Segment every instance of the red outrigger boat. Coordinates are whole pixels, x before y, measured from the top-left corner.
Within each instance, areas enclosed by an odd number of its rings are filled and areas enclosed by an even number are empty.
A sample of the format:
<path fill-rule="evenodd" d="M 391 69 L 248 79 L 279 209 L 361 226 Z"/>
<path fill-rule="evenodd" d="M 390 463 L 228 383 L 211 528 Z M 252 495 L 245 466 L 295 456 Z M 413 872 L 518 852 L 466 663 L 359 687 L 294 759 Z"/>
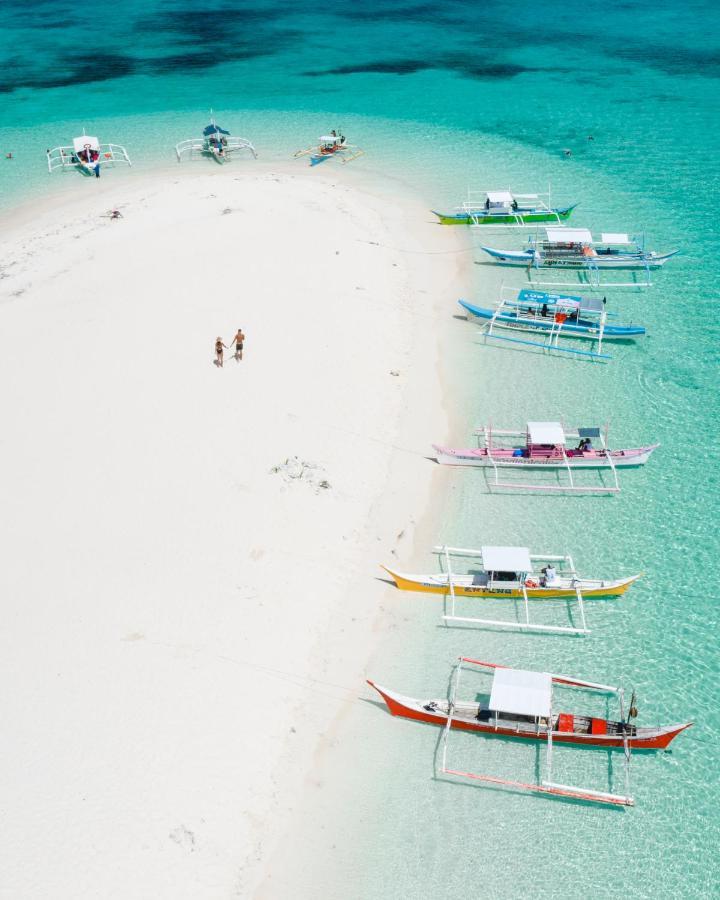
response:
<path fill-rule="evenodd" d="M 576 799 L 619 805 L 633 805 L 634 801 L 627 791 L 622 795 L 558 784 L 545 779 L 539 784 L 531 784 L 446 768 L 447 738 L 451 729 L 502 737 L 547 742 L 547 770 L 551 772 L 552 746 L 556 743 L 621 749 L 625 751 L 627 790 L 628 768 L 631 750 L 665 750 L 678 734 L 688 728 L 692 723 L 653 727 L 636 726 L 631 720 L 637 716 L 634 694 L 625 716 L 623 689 L 560 675 L 524 671 L 461 656 L 449 699 L 421 700 L 406 697 L 379 686 L 372 681 L 367 681 L 382 697 L 392 715 L 437 725 L 445 728 L 442 773 Z M 614 720 L 554 711 L 552 707 L 552 690 L 555 685 L 617 695 L 620 702 L 620 719 Z M 493 671 L 493 680 L 490 695 L 485 702 L 457 702 L 456 696 L 463 664 Z"/>

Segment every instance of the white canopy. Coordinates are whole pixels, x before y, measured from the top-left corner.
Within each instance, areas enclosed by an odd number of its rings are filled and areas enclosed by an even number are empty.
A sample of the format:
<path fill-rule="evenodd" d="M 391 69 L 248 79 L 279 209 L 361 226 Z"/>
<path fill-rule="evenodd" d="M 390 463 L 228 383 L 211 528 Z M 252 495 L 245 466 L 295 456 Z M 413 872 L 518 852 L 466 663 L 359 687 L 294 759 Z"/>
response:
<path fill-rule="evenodd" d="M 333 143 L 339 141 L 339 136 L 327 135 L 319 137 L 319 141 L 323 143 Z"/>
<path fill-rule="evenodd" d="M 504 712 L 530 716 L 549 717 L 551 713 L 552 689 L 552 678 L 550 674 L 503 668 L 495 669 L 490 698 L 490 709 L 497 712 Z"/>
<path fill-rule="evenodd" d="M 545 229 L 548 241 L 554 242 L 585 243 L 592 243 L 592 234 L 588 229 L 576 228 L 554 227 Z"/>
<path fill-rule="evenodd" d="M 604 304 L 601 298 L 584 296 L 580 302 L 579 306 L 581 311 L 587 311 L 602 312 L 604 308 Z"/>
<path fill-rule="evenodd" d="M 629 239 L 628 235 L 624 233 L 601 233 L 601 242 L 608 244 L 628 244 L 632 243 Z"/>
<path fill-rule="evenodd" d="M 508 191 L 487 191 L 487 198 L 491 204 L 499 204 L 512 203 L 513 199 L 513 195 Z"/>
<path fill-rule="evenodd" d="M 73 145 L 75 152 L 79 152 L 85 149 L 89 146 L 91 150 L 99 150 L 99 142 L 97 137 L 91 136 L 83 135 L 73 139 Z"/>
<path fill-rule="evenodd" d="M 485 572 L 501 572 L 528 573 L 532 571 L 529 549 L 521 547 L 504 547 L 484 546 L 481 548 L 483 568 Z"/>
<path fill-rule="evenodd" d="M 555 301 L 558 308 L 562 309 L 566 309 L 575 310 L 582 307 L 582 303 L 577 300 L 568 298 L 560 297 Z"/>
<path fill-rule="evenodd" d="M 561 424 L 556 422 L 528 422 L 527 427 L 529 443 L 534 444 L 543 444 L 556 445 L 565 443 L 565 435 L 564 430 Z"/>

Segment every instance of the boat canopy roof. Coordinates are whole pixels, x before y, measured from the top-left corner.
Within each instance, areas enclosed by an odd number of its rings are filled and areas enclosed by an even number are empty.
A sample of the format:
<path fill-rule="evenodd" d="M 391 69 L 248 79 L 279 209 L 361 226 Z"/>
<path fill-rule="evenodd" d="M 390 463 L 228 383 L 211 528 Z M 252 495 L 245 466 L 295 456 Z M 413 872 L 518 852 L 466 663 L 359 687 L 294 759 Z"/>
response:
<path fill-rule="evenodd" d="M 549 305 L 567 303 L 578 303 L 582 304 L 583 298 L 579 296 L 566 295 L 554 293 L 549 293 L 528 289 L 521 289 L 518 294 L 518 300 L 522 302 L 545 303 Z"/>
<path fill-rule="evenodd" d="M 551 445 L 564 444 L 565 440 L 565 433 L 562 425 L 557 422 L 528 422 L 527 427 L 528 439 L 530 444 Z"/>
<path fill-rule="evenodd" d="M 592 234 L 588 229 L 578 228 L 554 227 L 549 227 L 545 229 L 548 241 L 552 242 L 571 243 L 592 243 Z"/>
<path fill-rule="evenodd" d="M 76 152 L 80 152 L 88 147 L 93 150 L 99 150 L 99 142 L 97 137 L 85 135 L 83 135 L 73 139 L 73 147 Z"/>
<path fill-rule="evenodd" d="M 524 303 L 536 305 L 542 304 L 564 308 L 578 309 L 582 312 L 593 313 L 601 313 L 605 307 L 602 299 L 595 297 L 566 295 L 536 291 L 529 289 L 521 289 L 518 293 L 518 304 Z"/>
<path fill-rule="evenodd" d="M 514 197 L 512 193 L 508 191 L 487 191 L 487 198 L 491 204 L 499 204 L 512 203 Z"/>
<path fill-rule="evenodd" d="M 603 312 L 604 306 L 602 299 L 595 297 L 582 297 L 580 300 L 579 307 L 581 311 L 594 312 Z"/>
<path fill-rule="evenodd" d="M 539 717 L 547 717 L 551 716 L 552 690 L 552 676 L 548 674 L 505 668 L 497 668 L 494 673 L 489 705 L 492 711 Z"/>
<path fill-rule="evenodd" d="M 605 244 L 627 245 L 633 243 L 629 238 L 629 236 L 625 233 L 601 233 L 601 242 Z"/>
<path fill-rule="evenodd" d="M 483 568 L 485 572 L 499 572 L 528 573 L 532 571 L 532 566 L 529 549 L 522 547 L 483 546 L 481 550 Z"/>
<path fill-rule="evenodd" d="M 325 136 L 320 136 L 319 141 L 325 143 L 333 143 L 339 140 L 339 136 L 333 135 L 323 135 Z"/>
<path fill-rule="evenodd" d="M 202 135 L 207 137 L 217 133 L 229 136 L 230 132 L 220 127 L 214 123 L 212 123 L 205 127 Z"/>

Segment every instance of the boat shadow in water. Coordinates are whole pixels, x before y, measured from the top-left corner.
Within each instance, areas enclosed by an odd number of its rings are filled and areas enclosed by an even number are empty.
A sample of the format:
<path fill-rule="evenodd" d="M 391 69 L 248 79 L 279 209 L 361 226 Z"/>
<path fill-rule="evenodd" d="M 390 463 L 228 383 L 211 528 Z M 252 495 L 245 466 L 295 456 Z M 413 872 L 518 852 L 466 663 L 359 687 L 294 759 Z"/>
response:
<path fill-rule="evenodd" d="M 488 598 L 456 597 L 454 605 L 451 593 L 447 590 L 442 596 L 442 619 L 437 625 L 437 629 L 453 629 L 499 633 L 522 629 L 522 634 L 527 637 L 558 637 L 563 639 L 569 637 L 584 638 L 588 632 L 582 632 L 586 627 L 576 596 L 558 597 L 528 597 L 528 611 L 533 610 L 532 624 L 528 624 L 524 597 L 502 597 Z M 592 596 L 592 606 L 604 603 L 617 602 L 617 598 L 612 596 Z M 485 620 L 480 619 L 477 615 L 478 610 L 492 617 Z M 534 612 L 542 609 L 542 620 L 535 620 Z M 495 608 L 503 608 L 496 617 Z M 463 622 L 462 615 L 467 615 L 467 619 Z M 566 629 L 553 632 L 549 629 Z"/>
<path fill-rule="evenodd" d="M 549 356 L 555 359 L 563 358 L 575 363 L 582 363 L 595 365 L 609 362 L 614 354 L 604 352 L 606 350 L 629 349 L 637 345 L 637 341 L 631 338 L 618 339 L 614 338 L 603 346 L 603 355 L 601 356 L 592 352 L 573 352 L 573 348 L 559 347 L 553 346 L 529 339 L 525 342 L 520 339 L 505 340 L 501 335 L 501 343 L 494 343 L 487 338 L 493 337 L 482 333 L 473 342 L 476 346 L 480 346 L 497 351 L 510 350 L 514 352 L 532 355 Z M 463 316 L 456 316 L 458 320 Z M 508 346 L 514 342 L 515 346 Z"/>
<path fill-rule="evenodd" d="M 543 471 L 534 473 L 535 478 L 541 485 L 540 489 L 535 490 L 528 484 L 524 485 L 519 477 L 516 485 L 508 480 L 501 484 L 495 484 L 495 473 L 488 467 L 480 469 L 488 493 L 492 494 L 527 495 L 546 495 L 548 504 L 553 496 L 559 501 L 566 502 L 570 493 L 570 486 L 568 482 L 560 480 L 565 476 L 565 471 Z M 593 470 L 581 473 L 592 480 L 593 474 L 599 478 L 603 488 L 607 489 L 607 493 L 596 490 L 599 483 L 583 485 L 587 489 L 584 494 L 592 494 L 596 502 L 612 500 L 614 495 L 611 491 L 613 486 L 611 477 L 605 469 Z M 575 483 L 574 494 L 583 496 L 582 485 L 578 483 L 577 473 L 574 473 Z M 551 490 L 547 490 L 546 485 L 557 485 Z M 512 475 L 508 472 L 503 477 L 511 479 Z M 638 468 L 626 466 L 625 468 Z"/>
<path fill-rule="evenodd" d="M 386 714 L 387 714 L 387 706 L 383 700 L 378 700 L 370 697 L 362 696 L 358 696 L 358 700 L 363 703 L 376 708 Z"/>
<path fill-rule="evenodd" d="M 374 576 L 374 580 L 382 583 L 392 587 L 396 587 L 396 584 L 394 580 L 390 578 L 379 576 Z"/>
<path fill-rule="evenodd" d="M 434 757 L 434 768 L 432 780 L 445 785 L 466 789 L 497 791 L 504 793 L 508 793 L 541 802 L 550 801 L 554 803 L 577 805 L 599 811 L 616 814 L 623 814 L 627 808 L 611 804 L 599 804 L 593 801 L 559 795 L 539 794 L 521 787 L 504 784 L 494 784 L 487 782 L 468 782 L 443 773 L 441 760 L 442 752 L 442 733 L 437 741 Z M 534 748 L 535 752 L 535 770 L 536 782 L 540 785 L 541 760 L 544 755 L 544 747 L 539 746 Z M 612 758 L 608 762 L 609 779 L 612 784 Z M 517 739 L 496 737 L 491 740 L 498 741 L 506 740 L 515 743 Z M 594 748 L 578 747 L 579 750 L 588 751 Z M 612 756 L 608 750 L 607 755 Z"/>

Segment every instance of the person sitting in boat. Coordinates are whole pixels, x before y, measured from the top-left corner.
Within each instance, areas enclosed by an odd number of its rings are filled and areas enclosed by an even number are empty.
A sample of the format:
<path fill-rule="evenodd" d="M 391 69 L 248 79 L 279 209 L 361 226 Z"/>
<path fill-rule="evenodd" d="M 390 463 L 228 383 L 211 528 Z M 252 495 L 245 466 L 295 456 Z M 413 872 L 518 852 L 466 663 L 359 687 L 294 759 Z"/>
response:
<path fill-rule="evenodd" d="M 513 211 L 517 211 L 518 209 L 518 204 L 516 199 L 514 198 L 513 198 L 511 206 L 512 206 Z"/>
<path fill-rule="evenodd" d="M 488 197 L 485 202 L 484 207 L 485 211 L 489 211 L 490 205 L 490 201 Z"/>
<path fill-rule="evenodd" d="M 587 437 L 580 440 L 577 450 L 581 452 L 588 452 L 593 450 L 591 439 Z"/>
<path fill-rule="evenodd" d="M 549 563 L 548 565 L 541 570 L 544 577 L 544 586 L 551 586 L 557 583 L 557 572 L 553 564 Z"/>

